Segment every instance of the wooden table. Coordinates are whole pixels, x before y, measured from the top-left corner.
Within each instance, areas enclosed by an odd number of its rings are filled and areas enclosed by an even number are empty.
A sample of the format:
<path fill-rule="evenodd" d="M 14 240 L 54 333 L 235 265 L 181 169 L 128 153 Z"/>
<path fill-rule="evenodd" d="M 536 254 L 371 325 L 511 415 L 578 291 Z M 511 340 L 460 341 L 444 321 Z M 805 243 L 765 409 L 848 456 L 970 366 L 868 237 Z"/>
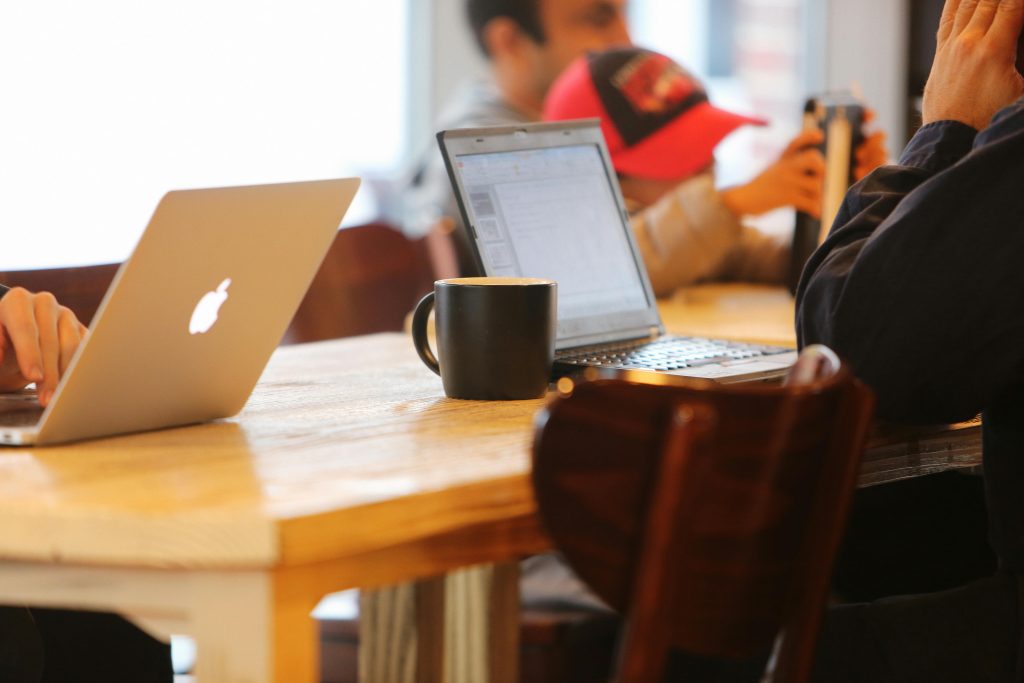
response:
<path fill-rule="evenodd" d="M 528 477 L 532 419 L 541 401 L 482 403 L 444 399 L 439 379 L 422 366 L 405 335 L 389 334 L 280 349 L 240 417 L 219 423 L 47 449 L 0 450 L 0 602 L 119 611 L 157 634 L 190 634 L 197 640 L 199 683 L 307 683 L 316 680 L 317 636 L 310 612 L 322 595 L 352 587 L 373 588 L 423 579 L 410 592 L 385 590 L 365 605 L 364 628 L 382 614 L 404 609 L 417 630 L 371 634 L 363 675 L 374 681 L 516 681 L 516 559 L 549 546 L 537 523 Z M 976 462 L 977 429 L 969 427 L 877 436 L 865 467 L 865 484 Z M 791 307 L 776 291 L 728 288 L 699 290 L 664 306 L 672 329 L 714 335 L 730 309 L 751 323 L 750 301 L 774 301 L 776 313 L 744 328 L 746 339 L 784 343 L 781 316 L 791 319 Z M 481 621 L 473 623 L 445 608 L 457 584 L 433 578 L 458 567 L 498 563 L 494 579 L 475 591 Z"/>
<path fill-rule="evenodd" d="M 668 331 L 675 334 L 740 340 L 789 347 L 796 347 L 794 323 L 794 300 L 786 290 L 777 287 L 742 284 L 713 284 L 679 290 L 673 297 L 662 301 L 659 306 L 663 321 Z"/>
<path fill-rule="evenodd" d="M 404 334 L 389 335 L 279 349 L 246 409 L 237 419 L 213 424 L 46 449 L 0 451 L 0 602 L 119 611 L 157 634 L 192 634 L 198 642 L 198 678 L 201 683 L 299 682 L 316 680 L 316 631 L 310 612 L 324 594 L 355 586 L 374 587 L 438 575 L 456 567 L 514 559 L 547 547 L 537 527 L 527 473 L 532 416 L 541 402 L 473 403 L 445 400 L 439 379 L 423 367 Z"/>

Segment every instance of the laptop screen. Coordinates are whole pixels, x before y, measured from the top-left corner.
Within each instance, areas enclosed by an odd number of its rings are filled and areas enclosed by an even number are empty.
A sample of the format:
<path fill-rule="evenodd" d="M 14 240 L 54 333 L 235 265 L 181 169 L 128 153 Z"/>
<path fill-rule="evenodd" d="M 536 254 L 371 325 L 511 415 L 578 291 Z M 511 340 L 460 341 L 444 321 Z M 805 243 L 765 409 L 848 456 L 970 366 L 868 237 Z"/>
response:
<path fill-rule="evenodd" d="M 452 155 L 454 170 L 461 184 L 463 207 L 475 233 L 477 250 L 487 276 L 544 277 L 558 282 L 558 341 L 605 335 L 624 326 L 636 328 L 638 323 L 649 322 L 649 311 L 653 303 L 629 235 L 628 218 L 618 209 L 617 192 L 598 144 L 587 143 Z"/>

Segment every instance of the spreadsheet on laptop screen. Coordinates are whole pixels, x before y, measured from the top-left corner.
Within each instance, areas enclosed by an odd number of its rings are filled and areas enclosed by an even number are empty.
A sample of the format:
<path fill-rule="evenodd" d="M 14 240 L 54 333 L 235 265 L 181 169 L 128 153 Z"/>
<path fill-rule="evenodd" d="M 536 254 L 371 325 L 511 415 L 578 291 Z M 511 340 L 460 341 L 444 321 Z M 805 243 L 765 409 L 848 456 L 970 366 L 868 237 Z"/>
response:
<path fill-rule="evenodd" d="M 588 144 L 550 148 L 461 155 L 455 158 L 465 191 L 466 208 L 477 233 L 480 253 L 489 275 L 549 278 L 558 281 L 559 337 L 569 332 L 574 320 L 648 309 L 649 304 L 638 266 L 625 232 L 627 228 L 619 212 L 598 146 Z"/>

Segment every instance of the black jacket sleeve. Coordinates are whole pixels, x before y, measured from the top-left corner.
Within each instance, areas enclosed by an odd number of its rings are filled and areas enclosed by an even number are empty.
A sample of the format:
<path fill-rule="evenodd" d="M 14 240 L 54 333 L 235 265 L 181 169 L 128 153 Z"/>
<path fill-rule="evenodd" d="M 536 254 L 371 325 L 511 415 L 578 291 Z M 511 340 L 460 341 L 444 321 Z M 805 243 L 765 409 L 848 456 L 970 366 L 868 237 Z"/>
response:
<path fill-rule="evenodd" d="M 797 292 L 797 328 L 800 344 L 823 343 L 833 347 L 877 393 L 880 416 L 909 422 L 949 422 L 973 417 L 1003 391 L 1024 381 L 1024 103 L 1023 99 L 1005 110 L 980 134 L 962 124 L 945 120 L 925 127 L 911 141 L 897 166 L 882 167 L 851 189 L 828 239 L 808 263 Z"/>

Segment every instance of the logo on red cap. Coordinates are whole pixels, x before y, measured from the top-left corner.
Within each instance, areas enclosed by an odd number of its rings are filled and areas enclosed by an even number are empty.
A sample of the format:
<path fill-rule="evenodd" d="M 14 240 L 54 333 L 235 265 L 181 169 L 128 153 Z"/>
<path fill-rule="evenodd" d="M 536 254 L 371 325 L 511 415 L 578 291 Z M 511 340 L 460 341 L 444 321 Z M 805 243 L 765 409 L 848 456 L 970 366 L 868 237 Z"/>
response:
<path fill-rule="evenodd" d="M 649 53 L 642 53 L 622 66 L 611 79 L 612 83 L 623 95 L 637 112 L 643 114 L 664 114 L 681 103 L 697 89 L 695 84 L 677 64 L 664 55 Z"/>

